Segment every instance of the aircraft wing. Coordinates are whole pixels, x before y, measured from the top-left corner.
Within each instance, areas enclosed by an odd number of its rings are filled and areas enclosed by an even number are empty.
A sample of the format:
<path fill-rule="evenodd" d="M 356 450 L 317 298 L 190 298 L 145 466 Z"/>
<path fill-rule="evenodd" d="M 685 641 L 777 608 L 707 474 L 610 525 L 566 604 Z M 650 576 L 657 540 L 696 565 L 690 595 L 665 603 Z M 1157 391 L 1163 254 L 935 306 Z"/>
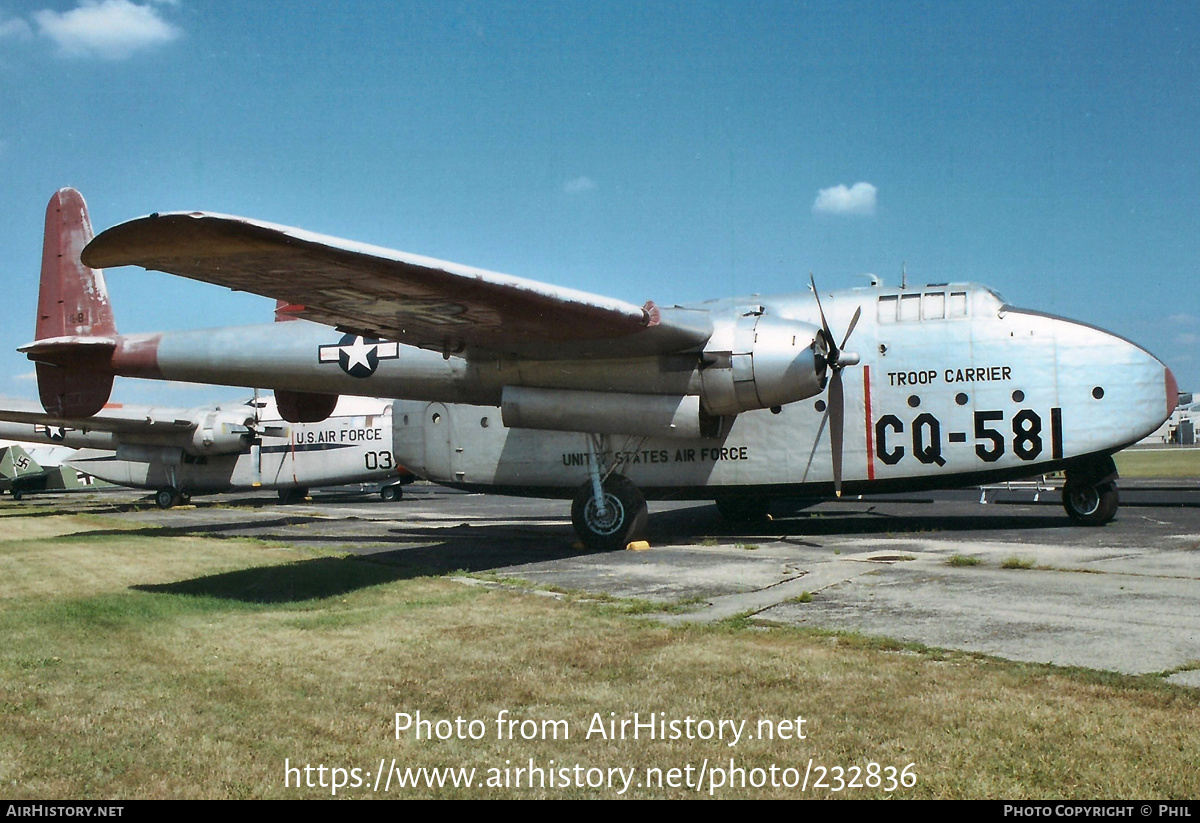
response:
<path fill-rule="evenodd" d="M 289 302 L 294 315 L 368 337 L 383 338 L 450 354 L 516 355 L 535 358 L 643 356 L 690 350 L 702 346 L 712 331 L 706 312 L 643 306 L 489 271 L 232 216 L 198 212 L 154 214 L 115 226 L 99 234 L 83 251 L 82 261 L 93 268 L 136 265 Z"/>
<path fill-rule="evenodd" d="M 35 425 L 76 430 L 106 432 L 121 435 L 143 435 L 169 432 L 178 434 L 196 430 L 199 421 L 186 410 L 165 408 L 134 406 L 107 406 L 94 417 L 80 418 L 69 418 L 48 414 L 35 402 L 9 401 L 0 410 L 0 434 L 17 439 L 12 433 L 16 430 L 3 426 L 3 423 Z"/>

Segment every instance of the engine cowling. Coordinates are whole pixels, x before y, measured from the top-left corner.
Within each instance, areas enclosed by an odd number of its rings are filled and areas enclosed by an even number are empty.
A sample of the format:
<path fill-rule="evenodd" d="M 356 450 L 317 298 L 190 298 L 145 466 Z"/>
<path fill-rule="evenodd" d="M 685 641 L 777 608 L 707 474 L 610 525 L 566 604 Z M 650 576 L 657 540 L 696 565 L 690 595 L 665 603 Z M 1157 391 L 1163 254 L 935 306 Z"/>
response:
<path fill-rule="evenodd" d="M 824 389 L 827 377 L 827 364 L 818 340 L 819 327 L 806 323 L 773 317 L 761 312 L 748 312 L 726 327 L 715 332 L 704 352 L 704 365 L 701 372 L 702 399 L 705 411 L 712 415 L 730 415 L 745 411 L 781 406 L 817 395 Z"/>
<path fill-rule="evenodd" d="M 236 454 L 245 451 L 254 435 L 255 417 L 243 410 L 213 410 L 202 413 L 190 440 L 184 447 L 185 452 L 194 455 Z"/>

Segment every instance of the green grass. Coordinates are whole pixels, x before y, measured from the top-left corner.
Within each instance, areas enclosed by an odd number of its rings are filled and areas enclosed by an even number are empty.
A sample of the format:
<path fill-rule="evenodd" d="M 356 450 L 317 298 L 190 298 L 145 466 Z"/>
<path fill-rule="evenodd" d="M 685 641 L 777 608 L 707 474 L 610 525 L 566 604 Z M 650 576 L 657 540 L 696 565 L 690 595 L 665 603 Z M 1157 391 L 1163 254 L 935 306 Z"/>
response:
<path fill-rule="evenodd" d="M 1001 569 L 1013 569 L 1026 570 L 1035 568 L 1035 562 L 1033 559 L 1011 556 L 1004 559 L 1001 564 Z"/>
<path fill-rule="evenodd" d="M 982 561 L 978 556 L 971 556 L 956 554 L 947 559 L 947 565 L 955 567 L 971 567 L 980 565 Z"/>
<path fill-rule="evenodd" d="M 1120 476 L 1124 478 L 1200 478 L 1200 448 L 1158 448 L 1154 449 L 1126 450 L 1118 453 L 1114 456 Z"/>
<path fill-rule="evenodd" d="M 316 798 L 332 796 L 330 788 L 284 788 L 284 762 L 376 770 L 381 759 L 402 766 L 514 767 L 533 761 L 543 767 L 699 769 L 702 763 L 763 769 L 806 766 L 913 765 L 917 785 L 891 794 L 921 798 L 1188 798 L 1200 795 L 1200 693 L 1145 677 L 1014 663 L 884 639 L 765 625 L 747 616 L 710 626 L 665 625 L 642 616 L 652 604 L 576 592 L 559 599 L 508 586 L 468 586 L 393 563 L 239 540 L 155 536 L 94 518 L 9 519 L 0 550 L 0 783 L 7 798 Z M 806 739 L 719 741 L 585 738 L 592 722 L 631 719 L 638 715 L 772 723 L 805 717 Z M 394 715 L 419 711 L 429 720 L 484 720 L 490 733 L 482 740 L 420 740 L 394 731 Z M 390 797 L 614 797 L 615 790 L 580 788 L 504 788 L 391 790 Z M 564 720 L 572 733 L 568 740 L 496 740 L 494 720 L 502 710 L 514 719 Z M 798 797 L 798 789 L 721 788 L 719 797 Z M 694 789 L 634 787 L 625 796 L 689 798 Z M 810 787 L 807 796 L 883 797 L 889 793 L 867 788 L 838 793 Z M 338 796 L 375 797 L 367 787 L 340 790 Z"/>

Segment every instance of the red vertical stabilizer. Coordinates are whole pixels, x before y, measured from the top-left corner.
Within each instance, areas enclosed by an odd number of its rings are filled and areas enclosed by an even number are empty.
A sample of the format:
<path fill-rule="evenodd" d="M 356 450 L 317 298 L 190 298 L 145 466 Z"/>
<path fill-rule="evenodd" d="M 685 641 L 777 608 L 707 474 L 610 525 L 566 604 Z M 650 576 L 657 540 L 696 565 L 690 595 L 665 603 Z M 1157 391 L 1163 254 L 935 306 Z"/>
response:
<path fill-rule="evenodd" d="M 117 333 L 102 271 L 85 266 L 80 259 L 81 250 L 94 237 L 85 202 L 79 191 L 64 187 L 52 196 L 46 212 L 42 267 L 35 335 L 37 341 L 54 341 L 37 349 L 56 349 L 55 363 L 36 362 L 40 400 L 48 413 L 65 417 L 91 416 L 103 408 L 110 395 L 113 381 L 110 363 Z"/>

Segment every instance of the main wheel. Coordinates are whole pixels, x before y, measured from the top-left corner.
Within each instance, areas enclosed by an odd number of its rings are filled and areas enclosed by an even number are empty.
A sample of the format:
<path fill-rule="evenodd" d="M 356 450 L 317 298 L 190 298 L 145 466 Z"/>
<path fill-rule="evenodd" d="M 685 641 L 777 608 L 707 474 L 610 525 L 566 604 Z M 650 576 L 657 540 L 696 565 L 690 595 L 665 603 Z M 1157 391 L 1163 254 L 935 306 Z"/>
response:
<path fill-rule="evenodd" d="M 401 499 L 402 495 L 402 487 L 398 484 L 384 485 L 380 490 L 380 496 L 384 501 L 391 502 Z"/>
<path fill-rule="evenodd" d="M 572 506 L 572 522 L 576 532 L 583 544 L 592 551 L 612 551 L 622 549 L 641 535 L 645 528 L 648 516 L 645 498 L 635 484 L 621 475 L 613 475 L 603 482 L 604 508 L 602 513 L 594 497 L 591 483 L 585 483 L 576 494 Z"/>
<path fill-rule="evenodd" d="M 171 508 L 175 505 L 179 498 L 177 491 L 171 487 L 165 487 L 158 490 L 155 495 L 155 503 L 161 509 L 167 509 Z"/>
<path fill-rule="evenodd" d="M 18 487 L 12 487 L 11 494 L 14 501 L 20 501 L 23 496 L 23 490 Z"/>
<path fill-rule="evenodd" d="M 1063 487 L 1063 506 L 1069 517 L 1077 524 L 1091 526 L 1104 525 L 1113 519 L 1119 504 L 1118 492 L 1115 484 L 1110 482 L 1098 485 L 1070 484 Z"/>
<path fill-rule="evenodd" d="M 308 494 L 307 488 L 291 488 L 289 489 L 281 489 L 278 493 L 278 497 L 282 503 L 288 505 L 300 503 L 304 501 Z"/>
<path fill-rule="evenodd" d="M 771 501 L 766 497 L 718 497 L 715 502 L 718 509 L 723 519 L 737 524 L 762 522 L 767 520 Z"/>

